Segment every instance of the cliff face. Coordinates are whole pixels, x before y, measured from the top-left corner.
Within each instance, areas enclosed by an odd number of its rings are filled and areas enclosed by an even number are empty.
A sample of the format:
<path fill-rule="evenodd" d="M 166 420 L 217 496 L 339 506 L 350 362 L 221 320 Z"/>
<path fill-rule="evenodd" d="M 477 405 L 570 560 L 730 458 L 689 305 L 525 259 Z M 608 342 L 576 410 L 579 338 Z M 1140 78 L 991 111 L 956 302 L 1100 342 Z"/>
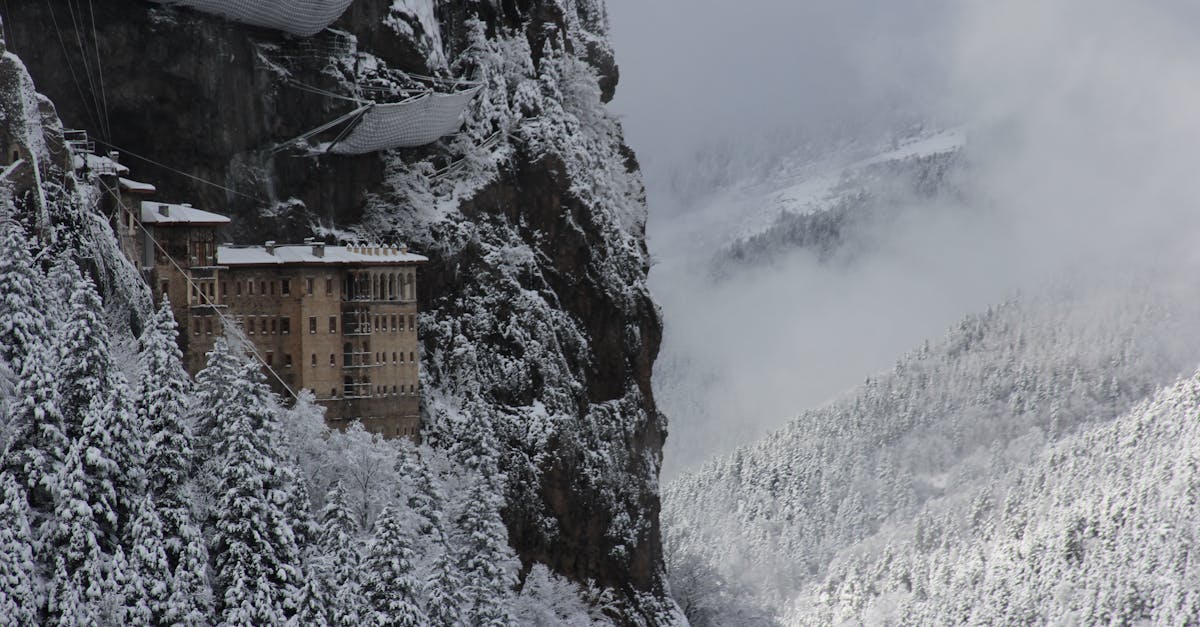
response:
<path fill-rule="evenodd" d="M 636 161 L 623 143 L 619 126 L 602 108 L 617 84 L 603 8 L 592 0 L 522 0 L 492 4 L 359 0 L 331 30 L 305 40 L 137 0 L 106 2 L 102 12 L 79 14 L 78 3 L 55 0 L 48 3 L 11 3 L 0 9 L 9 48 L 21 55 L 41 92 L 53 99 L 64 122 L 120 149 L 137 178 L 155 183 L 163 200 L 191 202 L 236 217 L 226 239 L 247 242 L 349 232 L 407 241 L 432 258 L 421 284 L 424 408 L 431 444 L 453 450 L 491 449 L 499 466 L 511 542 L 527 568 L 538 561 L 567 576 L 608 590 L 614 618 L 633 623 L 668 620 L 673 608 L 665 594 L 658 519 L 657 477 L 666 425 L 655 406 L 649 381 L 661 334 L 660 319 L 645 287 L 644 198 Z M 346 112 L 348 103 L 295 87 L 296 82 L 343 94 L 381 66 L 420 74 L 469 75 L 486 82 L 462 133 L 427 147 L 361 156 L 271 154 L 274 146 Z M 204 184 L 179 172 L 221 185 Z"/>

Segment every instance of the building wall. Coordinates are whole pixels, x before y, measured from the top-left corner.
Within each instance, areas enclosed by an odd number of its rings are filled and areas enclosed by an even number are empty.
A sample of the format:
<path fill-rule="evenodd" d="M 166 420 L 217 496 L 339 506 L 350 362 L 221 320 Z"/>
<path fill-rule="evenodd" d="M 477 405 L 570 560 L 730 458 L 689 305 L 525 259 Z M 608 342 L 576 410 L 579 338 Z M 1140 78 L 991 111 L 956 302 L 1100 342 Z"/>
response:
<path fill-rule="evenodd" d="M 225 319 L 239 325 L 260 356 L 280 378 L 263 369 L 273 390 L 286 396 L 284 384 L 293 391 L 309 388 L 326 408 L 327 423 L 341 429 L 357 418 L 367 429 L 389 437 L 419 435 L 419 346 L 416 329 L 415 266 L 347 267 L 308 265 L 269 267 L 192 268 L 191 273 L 202 275 L 198 292 L 167 259 L 156 259 L 153 276 L 156 299 L 161 298 L 164 282 L 180 325 L 186 365 L 193 374 L 201 370 Z M 175 227 L 161 230 L 168 251 L 195 251 L 195 244 L 212 238 L 196 229 Z"/>

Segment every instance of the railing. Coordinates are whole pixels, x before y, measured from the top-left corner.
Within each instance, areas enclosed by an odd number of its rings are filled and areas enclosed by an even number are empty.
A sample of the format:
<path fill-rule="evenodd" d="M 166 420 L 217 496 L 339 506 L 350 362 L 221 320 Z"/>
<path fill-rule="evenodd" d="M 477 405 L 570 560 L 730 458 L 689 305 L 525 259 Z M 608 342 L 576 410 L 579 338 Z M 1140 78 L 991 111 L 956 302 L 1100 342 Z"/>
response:
<path fill-rule="evenodd" d="M 376 363 L 371 363 L 368 358 L 373 354 L 369 352 L 343 352 L 343 369 L 358 369 L 379 367 L 382 364 Z"/>

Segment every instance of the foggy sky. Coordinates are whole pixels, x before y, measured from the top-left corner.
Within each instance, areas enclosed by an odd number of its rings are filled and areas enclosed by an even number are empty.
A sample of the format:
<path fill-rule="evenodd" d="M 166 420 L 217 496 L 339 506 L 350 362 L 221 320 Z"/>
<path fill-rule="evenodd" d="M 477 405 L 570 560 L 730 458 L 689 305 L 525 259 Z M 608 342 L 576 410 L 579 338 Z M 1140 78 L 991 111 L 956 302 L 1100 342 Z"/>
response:
<path fill-rule="evenodd" d="M 665 464 L 665 476 L 749 440 L 811 406 L 825 402 L 968 314 L 1069 271 L 1103 282 L 1105 269 L 1148 264 L 1190 273 L 1196 267 L 1200 187 L 1192 170 L 1200 161 L 1200 44 L 1194 34 L 1200 12 L 1183 1 L 1037 0 L 942 2 L 930 0 L 720 3 L 706 0 L 609 0 L 612 37 L 622 76 L 612 109 L 622 115 L 628 140 L 643 162 L 650 202 L 649 243 L 656 261 L 650 284 L 663 308 L 667 332 L 655 388 L 672 423 Z M 970 129 L 967 153 L 974 164 L 970 195 L 980 219 L 933 211 L 924 222 L 902 224 L 874 254 L 853 268 L 829 267 L 801 254 L 728 284 L 715 284 L 702 273 L 706 242 L 726 240 L 728 233 L 689 234 L 697 216 L 729 209 L 736 200 L 718 185 L 695 196 L 680 192 L 679 175 L 698 170 L 700 182 L 721 178 L 696 167 L 696 151 L 718 145 L 738 177 L 752 176 L 792 142 L 881 134 L 916 118 L 936 125 L 963 122 Z"/>

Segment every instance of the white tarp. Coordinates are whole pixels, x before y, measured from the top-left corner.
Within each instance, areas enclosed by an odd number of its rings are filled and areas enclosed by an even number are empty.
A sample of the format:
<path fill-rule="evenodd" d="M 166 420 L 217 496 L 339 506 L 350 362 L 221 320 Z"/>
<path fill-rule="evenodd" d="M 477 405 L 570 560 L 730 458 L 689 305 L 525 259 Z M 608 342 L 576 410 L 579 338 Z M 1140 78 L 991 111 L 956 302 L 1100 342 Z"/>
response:
<path fill-rule="evenodd" d="M 463 113 L 467 105 L 479 90 L 480 85 L 464 91 L 452 93 L 429 93 L 398 103 L 376 104 L 367 109 L 346 136 L 328 148 L 329 152 L 343 154 L 363 154 L 391 148 L 420 146 L 432 143 L 442 137 L 457 132 L 461 126 Z"/>
<path fill-rule="evenodd" d="M 153 0 L 159 3 L 187 7 L 204 12 L 219 15 L 237 22 L 280 30 L 299 36 L 311 36 L 323 30 L 336 20 L 354 0 Z"/>

